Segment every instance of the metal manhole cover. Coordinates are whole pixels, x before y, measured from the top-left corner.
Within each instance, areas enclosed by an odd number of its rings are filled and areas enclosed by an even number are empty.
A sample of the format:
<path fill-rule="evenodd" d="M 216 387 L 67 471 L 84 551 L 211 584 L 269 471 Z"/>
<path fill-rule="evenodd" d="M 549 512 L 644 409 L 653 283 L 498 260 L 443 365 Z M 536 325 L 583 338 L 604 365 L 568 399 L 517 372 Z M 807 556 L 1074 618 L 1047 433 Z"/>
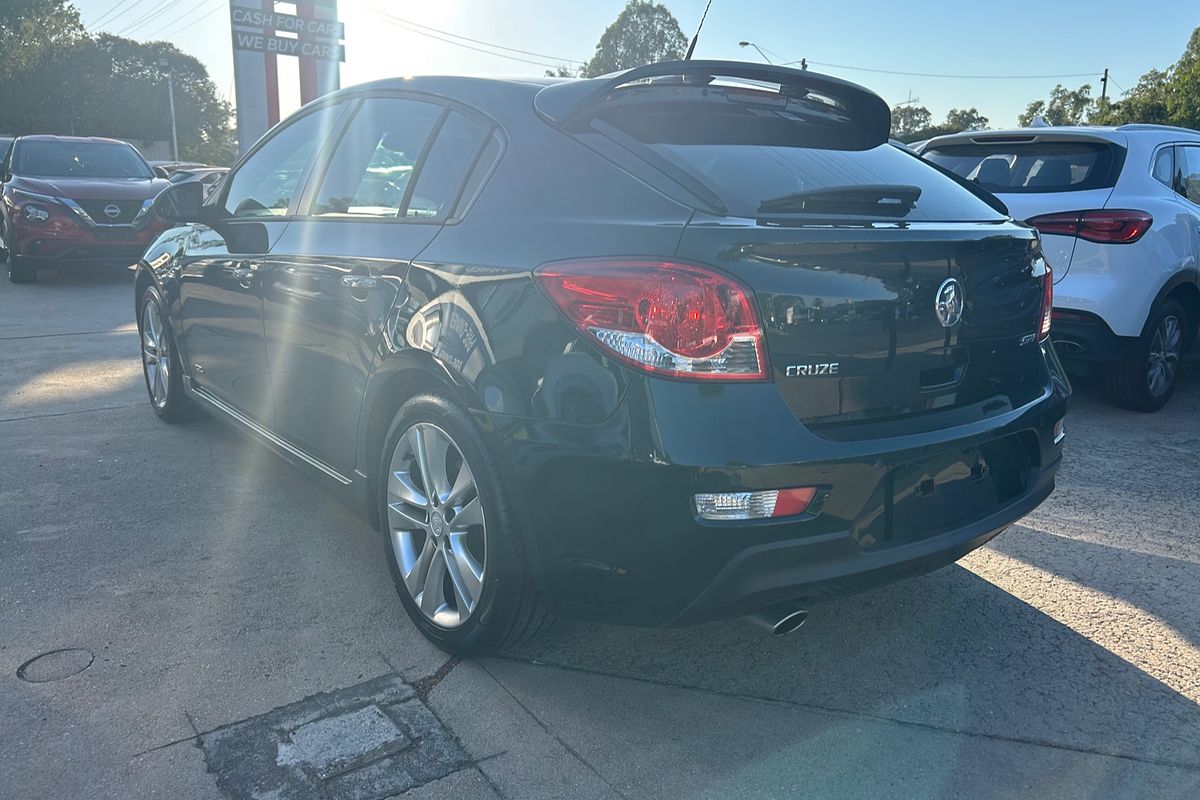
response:
<path fill-rule="evenodd" d="M 78 648 L 65 648 L 47 652 L 30 659 L 19 667 L 16 674 L 19 679 L 32 683 L 41 683 L 61 680 L 79 673 L 90 667 L 94 660 L 94 656 L 89 650 Z"/>

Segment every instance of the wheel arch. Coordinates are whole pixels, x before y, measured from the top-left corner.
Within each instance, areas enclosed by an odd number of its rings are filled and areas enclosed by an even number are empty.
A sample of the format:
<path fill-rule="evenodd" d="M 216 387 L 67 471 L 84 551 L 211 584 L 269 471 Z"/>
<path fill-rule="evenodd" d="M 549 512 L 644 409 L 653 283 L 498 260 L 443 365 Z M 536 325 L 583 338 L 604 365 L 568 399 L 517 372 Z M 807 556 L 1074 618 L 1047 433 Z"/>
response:
<path fill-rule="evenodd" d="M 1200 284 L 1200 273 L 1193 269 L 1187 269 L 1176 274 L 1161 288 L 1152 305 L 1143 330 L 1145 336 L 1154 315 L 1154 310 L 1167 300 L 1172 299 L 1180 303 L 1187 315 L 1187 325 L 1185 329 L 1189 344 L 1195 341 L 1198 329 L 1200 329 Z"/>
<path fill-rule="evenodd" d="M 1185 333 L 1188 347 L 1194 343 L 1200 330 L 1200 288 L 1195 282 L 1184 282 L 1177 284 L 1166 297 L 1176 300 L 1182 306 L 1187 317 L 1187 323 L 1185 327 Z"/>
<path fill-rule="evenodd" d="M 423 358 L 405 352 L 386 360 L 376 369 L 367 385 L 358 432 L 358 472 L 366 477 L 367 489 L 366 493 L 368 517 L 376 529 L 382 526 L 375 500 L 379 485 L 379 468 L 385 436 L 396 414 L 407 401 L 421 394 L 437 394 L 462 404 L 469 412 L 483 409 L 480 400 L 469 387 L 458 380 L 431 355 Z"/>

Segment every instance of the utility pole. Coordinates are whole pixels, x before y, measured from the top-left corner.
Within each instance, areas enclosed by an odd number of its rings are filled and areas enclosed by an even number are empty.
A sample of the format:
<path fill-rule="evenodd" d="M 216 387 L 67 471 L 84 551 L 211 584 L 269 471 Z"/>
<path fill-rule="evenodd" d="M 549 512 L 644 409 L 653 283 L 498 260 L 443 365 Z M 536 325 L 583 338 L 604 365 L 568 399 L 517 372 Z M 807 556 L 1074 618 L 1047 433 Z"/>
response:
<path fill-rule="evenodd" d="M 1100 100 L 1102 104 L 1106 102 L 1109 69 L 1105 67 L 1102 79 L 1102 94 Z"/>
<path fill-rule="evenodd" d="M 159 60 L 159 65 L 166 73 L 167 78 L 168 98 L 171 127 L 173 161 L 179 162 L 179 153 L 177 135 L 176 118 L 173 91 L 173 75 L 170 62 L 165 58 Z"/>

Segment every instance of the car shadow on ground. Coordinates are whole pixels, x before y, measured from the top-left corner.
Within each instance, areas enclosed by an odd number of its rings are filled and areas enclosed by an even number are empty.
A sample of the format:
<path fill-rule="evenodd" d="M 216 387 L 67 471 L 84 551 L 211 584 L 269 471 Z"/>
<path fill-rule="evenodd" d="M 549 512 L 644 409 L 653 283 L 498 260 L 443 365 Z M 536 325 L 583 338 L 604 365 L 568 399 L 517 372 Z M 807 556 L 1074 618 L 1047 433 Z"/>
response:
<path fill-rule="evenodd" d="M 656 631 L 562 622 L 546 634 L 502 657 L 906 722 L 940 729 L 1200 768 L 1200 706 L 1116 655 L 963 567 L 956 565 L 917 579 L 813 607 L 809 623 L 794 635 L 777 640 L 737 619 L 680 630 Z"/>

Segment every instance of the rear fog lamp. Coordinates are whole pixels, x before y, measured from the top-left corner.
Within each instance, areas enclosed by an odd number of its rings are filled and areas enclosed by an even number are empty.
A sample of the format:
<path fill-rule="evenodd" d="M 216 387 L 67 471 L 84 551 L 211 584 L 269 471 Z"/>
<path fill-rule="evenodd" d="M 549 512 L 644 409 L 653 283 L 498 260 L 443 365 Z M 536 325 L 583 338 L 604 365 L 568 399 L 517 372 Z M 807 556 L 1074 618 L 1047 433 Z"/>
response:
<path fill-rule="evenodd" d="M 694 495 L 696 514 L 702 519 L 718 521 L 763 519 L 796 516 L 806 512 L 817 493 L 817 487 L 803 487 L 757 492 L 707 493 Z"/>

